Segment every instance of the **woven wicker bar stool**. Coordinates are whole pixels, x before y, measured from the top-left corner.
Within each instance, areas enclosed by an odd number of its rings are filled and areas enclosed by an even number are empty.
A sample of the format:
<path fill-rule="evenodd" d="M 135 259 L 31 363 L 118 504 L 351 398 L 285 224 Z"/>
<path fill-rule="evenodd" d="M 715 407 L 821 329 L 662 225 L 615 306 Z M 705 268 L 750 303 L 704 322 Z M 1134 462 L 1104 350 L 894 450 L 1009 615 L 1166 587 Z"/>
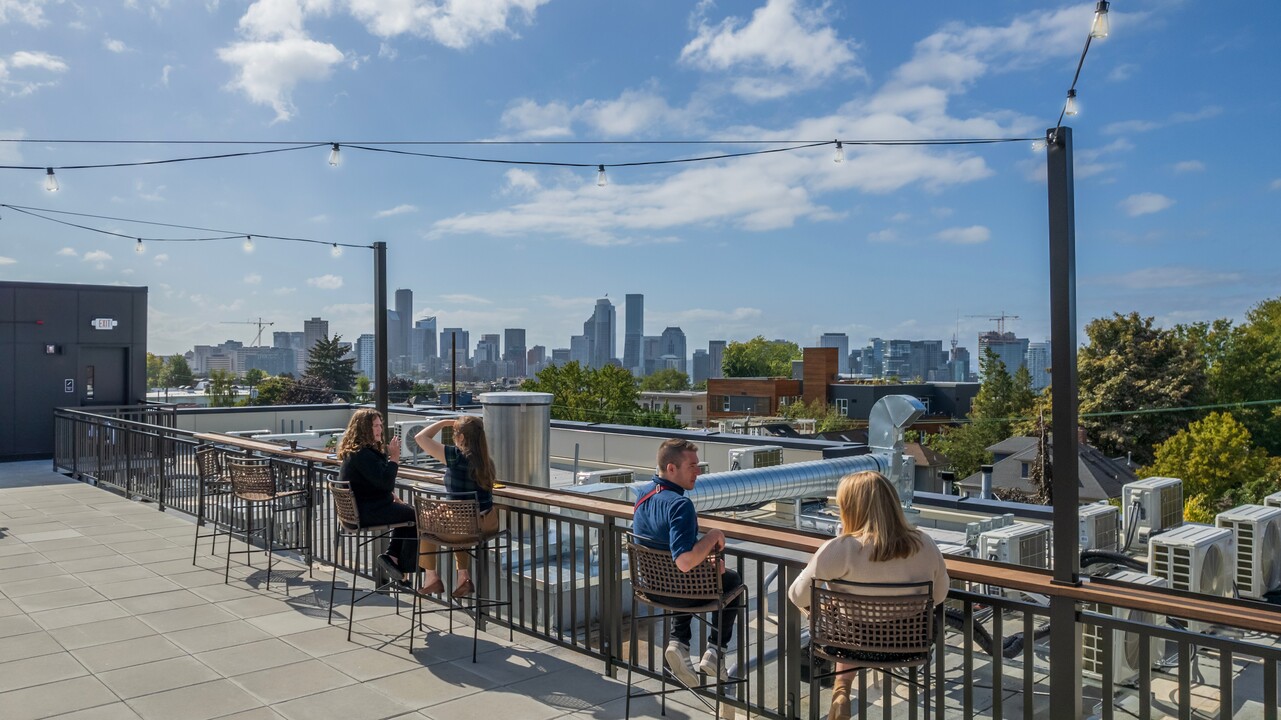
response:
<path fill-rule="evenodd" d="M 333 498 L 336 520 L 336 532 L 334 538 L 334 560 L 329 599 L 329 609 L 327 624 L 332 623 L 339 554 L 343 540 L 355 540 L 355 546 L 351 557 L 347 558 L 352 574 L 349 592 L 348 630 L 347 639 L 351 639 L 355 603 L 372 595 L 392 593 L 398 596 L 397 578 L 393 577 L 358 597 L 356 591 L 357 571 L 361 549 L 373 543 L 389 539 L 396 528 L 415 526 L 413 521 L 374 526 L 362 527 L 357 503 L 349 482 L 334 480 L 329 482 L 330 493 Z M 397 600 L 397 612 L 399 615 L 399 600 Z"/>
<path fill-rule="evenodd" d="M 277 474 L 269 460 L 261 458 L 239 458 L 227 457 L 225 463 L 231 485 L 232 505 L 228 536 L 228 550 L 225 568 L 224 583 L 229 582 L 230 561 L 232 553 L 231 544 L 236 535 L 242 535 L 248 549 L 233 552 L 249 554 L 259 551 L 252 547 L 255 510 L 265 511 L 265 550 L 268 561 L 266 587 L 269 591 L 276 550 L 310 550 L 310 532 L 304 532 L 306 540 L 290 546 L 276 548 L 276 527 L 279 514 L 305 508 L 311 496 L 307 491 L 296 489 L 286 490 L 279 487 Z M 244 509 L 243 528 L 236 528 L 236 508 Z"/>
<path fill-rule="evenodd" d="M 510 615 L 511 599 L 499 599 L 496 592 L 490 597 L 485 596 L 485 582 L 488 576 L 487 559 L 488 551 L 494 551 L 496 568 L 501 551 L 510 549 L 510 535 L 506 529 L 482 533 L 477 493 L 473 492 L 418 492 L 415 497 L 419 540 L 436 545 L 438 549 L 431 554 L 448 555 L 458 551 L 466 552 L 472 558 L 475 592 L 472 597 L 448 597 L 444 602 L 444 607 L 427 609 L 422 606 L 427 598 L 416 593 L 410 635 L 410 651 L 413 651 L 415 630 L 422 615 L 437 612 L 449 612 L 449 630 L 453 632 L 453 613 L 455 609 L 470 612 L 473 617 L 473 637 L 472 662 L 477 662 L 478 632 L 486 609 L 506 606 Z M 509 618 L 509 639 L 514 639 L 513 624 Z"/>
<path fill-rule="evenodd" d="M 669 551 L 654 549 L 641 544 L 639 536 L 629 533 L 627 537 L 627 555 L 632 586 L 631 615 L 627 686 L 626 717 L 630 718 L 631 699 L 657 695 L 661 696 L 664 715 L 667 693 L 689 689 L 718 718 L 724 717 L 722 710 L 734 705 L 741 706 L 750 715 L 749 696 L 749 674 L 720 680 L 724 672 L 725 654 L 719 654 L 716 677 L 710 677 L 708 683 L 688 687 L 666 667 L 661 674 L 662 686 L 661 690 L 636 693 L 632 691 L 632 674 L 637 662 L 639 621 L 656 621 L 687 613 L 703 625 L 712 626 L 712 620 L 706 614 L 736 611 L 731 605 L 737 597 L 746 593 L 746 587 L 741 585 L 727 592 L 723 588 L 721 570 L 724 556 L 713 552 L 701 563 L 688 572 L 682 572 L 676 565 Z M 747 603 L 737 609 L 740 643 L 746 632 Z M 741 701 L 732 703 L 726 696 L 726 690 L 742 685 Z M 648 606 L 659 612 L 638 618 L 638 603 Z M 713 689 L 715 702 L 711 703 L 698 690 Z M 669 602 L 673 600 L 702 602 L 693 606 Z M 668 690 L 667 683 L 669 674 L 678 687 Z"/>
<path fill-rule="evenodd" d="M 909 683 L 909 700 L 914 718 L 918 687 L 924 689 L 924 720 L 929 720 L 931 708 L 930 656 L 935 640 L 938 614 L 933 606 L 933 582 L 901 583 L 867 583 L 815 580 L 811 588 L 809 660 L 810 664 L 810 720 L 819 718 L 820 680 L 841 674 L 834 669 L 829 672 L 817 672 L 817 659 L 850 664 L 860 675 L 859 688 L 860 718 L 866 713 L 866 670 L 881 670 L 885 675 L 882 700 L 888 718 L 893 697 L 891 678 L 896 677 Z M 907 678 L 892 671 L 910 667 Z M 918 669 L 923 669 L 924 683 L 918 683 Z"/>
<path fill-rule="evenodd" d="M 230 514 L 228 505 L 231 493 L 231 486 L 224 468 L 224 453 L 210 444 L 201 444 L 195 451 L 197 478 L 198 523 L 193 542 L 193 565 L 195 565 L 200 541 L 207 538 L 211 538 L 211 555 L 216 549 L 217 537 L 230 532 Z M 210 532 L 200 533 L 201 526 L 210 527 Z"/>

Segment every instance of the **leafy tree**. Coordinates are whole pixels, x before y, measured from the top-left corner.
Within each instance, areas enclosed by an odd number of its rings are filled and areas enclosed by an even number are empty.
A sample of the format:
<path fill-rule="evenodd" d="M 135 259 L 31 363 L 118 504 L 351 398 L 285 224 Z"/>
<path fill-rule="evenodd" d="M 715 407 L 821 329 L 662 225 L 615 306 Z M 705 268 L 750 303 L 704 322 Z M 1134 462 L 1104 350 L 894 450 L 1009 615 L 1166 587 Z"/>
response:
<path fill-rule="evenodd" d="M 247 370 L 244 376 L 244 380 L 245 384 L 251 387 L 255 387 L 263 381 L 267 376 L 266 372 L 259 368 L 252 368 Z"/>
<path fill-rule="evenodd" d="M 161 387 L 161 376 L 163 372 L 165 363 L 163 357 L 147 352 L 146 355 L 146 380 L 148 388 Z"/>
<path fill-rule="evenodd" d="M 1189 408 L 1197 404 L 1206 392 L 1205 363 L 1196 353 L 1196 348 L 1173 331 L 1155 327 L 1152 318 L 1131 313 L 1093 320 L 1085 328 L 1088 340 L 1078 355 L 1078 368 L 1081 421 L 1094 445 L 1109 455 L 1131 454 L 1136 462 L 1148 463 L 1153 461 L 1153 448 L 1174 434 L 1178 428 L 1197 418 L 1196 411 L 1151 413 L 1138 411 L 1172 408 Z"/>
<path fill-rule="evenodd" d="M 692 388 L 694 391 L 703 392 L 707 391 L 707 380 L 702 380 L 693 385 Z"/>
<path fill-rule="evenodd" d="M 262 406 L 287 404 L 286 399 L 291 392 L 295 382 L 292 378 L 281 376 L 265 378 L 257 387 L 257 393 L 250 401 L 250 405 Z"/>
<path fill-rule="evenodd" d="M 689 375 L 675 368 L 664 368 L 640 380 L 640 387 L 641 391 L 664 392 L 675 392 L 690 390 Z"/>
<path fill-rule="evenodd" d="M 986 448 L 1012 436 L 1016 419 L 1027 418 L 1037 401 L 1031 389 L 1030 376 L 1023 367 L 1011 377 L 1004 364 L 995 353 L 988 348 L 980 359 L 981 387 L 971 405 L 968 423 L 930 436 L 927 441 L 930 446 L 947 457 L 958 478 L 964 478 L 979 471 L 981 465 L 989 463 L 992 457 Z"/>
<path fill-rule="evenodd" d="M 412 394 L 413 382 L 407 378 L 396 376 L 392 376 L 388 378 L 386 385 L 388 398 L 388 402 L 393 403 L 404 403 Z"/>
<path fill-rule="evenodd" d="M 1184 521 L 1206 524 L 1214 524 L 1216 512 L 1211 501 L 1203 494 L 1198 494 L 1185 499 L 1184 508 Z"/>
<path fill-rule="evenodd" d="M 1260 303 L 1249 311 L 1243 324 L 1230 331 L 1224 344 L 1221 361 L 1211 363 L 1209 370 L 1209 385 L 1213 399 L 1220 403 L 1247 403 L 1281 398 L 1281 298 L 1274 298 Z M 1273 455 L 1281 455 L 1281 404 L 1274 403 L 1239 406 L 1232 411 L 1249 430 L 1257 443 Z"/>
<path fill-rule="evenodd" d="M 801 350 L 797 344 L 789 341 L 769 341 L 759 335 L 744 343 L 735 341 L 728 344 L 723 352 L 722 367 L 724 377 L 790 377 L 792 372 L 791 361 L 801 359 Z"/>
<path fill-rule="evenodd" d="M 587 369 L 575 361 L 561 366 L 550 365 L 522 384 L 523 390 L 553 394 L 551 413 L 553 418 L 584 422 L 594 422 L 674 428 L 681 427 L 679 420 L 671 413 L 658 410 L 643 410 L 638 403 L 638 384 L 630 372 L 618 366 L 608 365 L 599 369 Z"/>
<path fill-rule="evenodd" d="M 230 372 L 218 369 L 211 372 L 206 394 L 210 397 L 210 407 L 229 407 L 236 404 L 237 391 L 235 387 L 235 378 Z"/>
<path fill-rule="evenodd" d="M 626 421 L 620 424 L 660 428 L 679 429 L 684 427 L 677 416 L 666 407 L 661 410 L 639 410 Z"/>
<path fill-rule="evenodd" d="M 168 359 L 160 376 L 161 384 L 164 388 L 190 386 L 193 382 L 193 374 L 185 358 L 179 354 L 175 354 Z"/>
<path fill-rule="evenodd" d="M 283 404 L 293 405 L 300 404 L 328 404 L 333 401 L 334 391 L 332 387 L 326 384 L 318 377 L 308 374 L 302 378 L 292 382 L 283 396 Z"/>
<path fill-rule="evenodd" d="M 815 420 L 815 430 L 820 433 L 824 432 L 846 430 L 858 426 L 857 422 L 839 413 L 833 405 L 819 401 L 807 403 L 803 400 L 798 400 L 780 408 L 779 415 L 790 420 L 809 419 Z"/>
<path fill-rule="evenodd" d="M 355 402 L 368 402 L 371 397 L 371 382 L 367 376 L 362 374 L 356 380 L 354 392 L 354 398 Z"/>
<path fill-rule="evenodd" d="M 1265 451 L 1253 446 L 1250 433 L 1230 412 L 1212 412 L 1203 419 L 1192 423 L 1157 446 L 1153 462 L 1143 470 L 1146 475 L 1174 477 L 1183 479 L 1185 496 L 1202 496 L 1209 507 L 1215 508 L 1219 500 L 1235 488 L 1246 487 L 1266 478 L 1269 468 L 1269 460 Z"/>
<path fill-rule="evenodd" d="M 343 359 L 346 351 L 341 345 L 341 336 L 336 334 L 331 338 L 321 338 L 311 349 L 305 374 L 317 379 L 318 383 L 342 394 L 349 393 L 355 383 L 356 375 L 354 358 Z"/>

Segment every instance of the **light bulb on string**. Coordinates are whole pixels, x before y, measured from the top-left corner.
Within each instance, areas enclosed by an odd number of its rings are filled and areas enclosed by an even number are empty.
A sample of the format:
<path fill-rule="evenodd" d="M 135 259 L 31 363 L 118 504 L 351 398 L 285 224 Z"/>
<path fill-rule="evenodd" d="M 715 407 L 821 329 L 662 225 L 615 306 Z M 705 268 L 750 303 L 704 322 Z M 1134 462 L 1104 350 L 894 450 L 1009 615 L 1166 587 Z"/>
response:
<path fill-rule="evenodd" d="M 134 248 L 135 253 L 140 254 L 145 253 L 145 247 L 143 242 L 141 238 L 137 238 Z"/>
<path fill-rule="evenodd" d="M 331 151 L 328 158 L 328 165 L 335 167 L 340 166 L 341 162 L 340 147 L 338 143 L 331 143 Z"/>
<path fill-rule="evenodd" d="M 604 187 L 608 185 L 608 178 L 606 172 L 605 167 L 602 163 L 598 168 L 597 180 L 596 184 L 600 187 Z"/>
<path fill-rule="evenodd" d="M 245 253 L 254 253 L 254 244 L 251 236 L 247 236 L 242 246 Z"/>
<path fill-rule="evenodd" d="M 1076 98 L 1076 93 L 1075 89 L 1070 89 L 1067 94 L 1067 98 L 1064 110 L 1064 114 L 1068 116 L 1074 116 L 1078 114 L 1079 108 Z"/>
<path fill-rule="evenodd" d="M 337 258 L 341 257 L 343 253 L 343 249 L 337 244 L 333 242 L 330 253 L 332 257 Z"/>
<path fill-rule="evenodd" d="M 1042 152 L 1046 150 L 1048 144 L 1046 139 L 1039 139 L 1031 142 L 1031 149 L 1035 152 Z"/>
<path fill-rule="evenodd" d="M 1098 39 L 1103 39 L 1108 37 L 1110 32 L 1109 9 L 1110 3 L 1106 0 L 1099 0 L 1096 6 L 1096 10 L 1089 34 L 1091 38 Z"/>
<path fill-rule="evenodd" d="M 833 160 L 836 163 L 842 163 L 845 156 L 843 145 L 840 140 L 835 140 L 835 148 Z"/>
<path fill-rule="evenodd" d="M 48 167 L 46 170 L 46 174 L 44 186 L 47 192 L 55 192 L 59 190 L 59 183 L 52 168 Z"/>

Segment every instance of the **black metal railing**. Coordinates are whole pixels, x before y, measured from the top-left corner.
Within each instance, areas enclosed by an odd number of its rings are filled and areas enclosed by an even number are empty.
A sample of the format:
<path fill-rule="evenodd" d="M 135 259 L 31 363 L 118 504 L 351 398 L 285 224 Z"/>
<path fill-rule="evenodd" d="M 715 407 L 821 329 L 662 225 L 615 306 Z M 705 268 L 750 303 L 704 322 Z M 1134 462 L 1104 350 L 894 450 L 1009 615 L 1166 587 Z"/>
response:
<path fill-rule="evenodd" d="M 933 667 L 932 700 L 936 717 L 1047 717 L 1051 666 L 1064 656 L 1048 645 L 1049 596 L 1070 597 L 1077 603 L 1076 624 L 1089 648 L 1088 662 L 1073 670 L 1086 676 L 1084 701 L 1099 717 L 1277 717 L 1281 617 L 1253 603 L 1096 582 L 1070 588 L 1053 585 L 1047 572 L 949 557 L 954 582 Z M 605 673 L 617 675 L 635 641 L 640 674 L 660 677 L 668 628 L 660 622 L 641 623 L 637 638 L 625 638 L 629 585 L 622 537 L 630 525 L 630 505 L 558 491 L 514 486 L 496 491 L 496 504 L 512 539 L 510 549 L 489 557 L 479 570 L 487 573 L 484 587 L 512 604 L 479 617 L 478 622 L 504 625 L 598 659 Z M 211 507 L 203 501 L 193 453 L 201 442 L 213 442 L 229 453 L 269 455 L 282 482 L 309 490 L 308 510 L 295 515 L 296 533 L 307 533 L 315 560 L 373 577 L 375 547 L 358 556 L 337 542 L 327 481 L 337 476 L 335 464 L 227 436 L 198 435 L 147 422 L 147 415 L 60 410 L 55 413 L 55 469 L 205 520 Z M 743 522 L 710 519 L 732 539 L 725 558 L 750 588 L 747 633 L 736 633 L 730 670 L 751 675 L 750 694 L 735 701 L 748 704 L 754 717 L 810 718 L 806 621 L 786 599 L 786 591 L 822 538 Z M 880 692 L 909 717 L 917 718 L 923 693 L 887 678 Z M 440 483 L 436 473 L 404 468 L 399 493 L 409 501 L 416 488 Z M 860 718 L 870 712 L 867 678 L 859 678 L 856 704 Z M 453 563 L 440 563 L 447 575 Z"/>

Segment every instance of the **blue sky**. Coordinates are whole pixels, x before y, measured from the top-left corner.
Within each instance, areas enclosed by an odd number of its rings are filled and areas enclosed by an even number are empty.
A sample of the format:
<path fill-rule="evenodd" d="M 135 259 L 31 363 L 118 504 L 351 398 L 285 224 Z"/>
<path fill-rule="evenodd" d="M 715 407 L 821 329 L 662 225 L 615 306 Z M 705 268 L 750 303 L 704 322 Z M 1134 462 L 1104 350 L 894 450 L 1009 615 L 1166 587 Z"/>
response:
<path fill-rule="evenodd" d="M 1038 136 L 1054 124 L 1087 32 L 1094 4 L 992 2 L 818 3 L 795 0 L 701 3 L 564 0 L 268 0 L 231 2 L 0 0 L 0 138 L 258 141 L 893 139 Z M 679 324 L 695 349 L 713 338 L 785 337 L 810 344 L 823 332 L 847 332 L 856 347 L 869 337 L 947 339 L 959 326 L 963 346 L 992 323 L 965 315 L 1018 314 L 1008 327 L 1037 341 L 1049 335 L 1044 160 L 1028 143 L 974 147 L 849 148 L 838 165 L 830 148 L 714 162 L 612 170 L 603 189 L 591 169 L 503 166 L 344 150 L 340 168 L 327 166 L 327 147 L 266 156 L 146 167 L 60 171 L 58 193 L 43 190 L 43 171 L 0 170 L 0 203 L 349 243 L 389 242 L 390 288 L 413 288 L 417 314 L 479 334 L 525 326 L 529 345 L 567 346 L 598 298 L 631 292 L 645 293 L 648 335 Z M 1111 37 L 1093 44 L 1077 89 L 1083 112 L 1069 121 L 1075 132 L 1079 319 L 1135 310 L 1167 324 L 1241 315 L 1281 289 L 1281 180 L 1276 83 L 1281 3 L 1259 1 L 1221 6 L 1152 0 L 1113 3 Z M 151 243 L 138 255 L 129 240 L 92 234 L 0 211 L 0 280 L 141 284 L 151 287 L 150 348 L 166 354 L 229 338 L 249 341 L 253 328 L 218 324 L 261 316 L 286 331 L 319 314 L 349 340 L 372 327 L 372 263 L 368 252 L 261 240 L 249 255 L 237 243 Z M 735 146 L 533 145 L 444 149 L 489 158 L 585 163 L 627 163 L 733 150 Z M 208 147 L 0 143 L 0 165 L 56 166 L 160 159 L 207 153 Z M 132 235 L 157 232 L 118 221 L 91 221 L 95 226 Z"/>

